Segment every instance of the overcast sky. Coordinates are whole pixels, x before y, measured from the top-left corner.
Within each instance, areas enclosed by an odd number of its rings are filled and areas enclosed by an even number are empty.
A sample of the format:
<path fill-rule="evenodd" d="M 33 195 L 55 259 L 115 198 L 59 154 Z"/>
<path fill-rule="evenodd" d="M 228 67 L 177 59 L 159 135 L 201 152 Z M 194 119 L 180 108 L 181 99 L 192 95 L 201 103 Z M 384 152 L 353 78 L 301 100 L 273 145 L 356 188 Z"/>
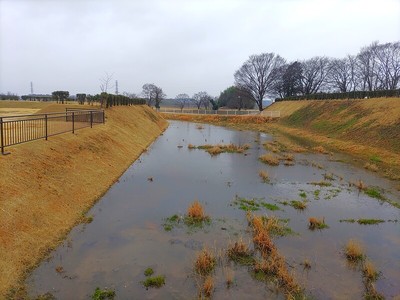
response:
<path fill-rule="evenodd" d="M 400 0 L 242 0 L 198 0 L 112 0 L 0 0 L 0 92 L 12 92 L 21 95 L 30 93 L 30 82 L 33 82 L 34 93 L 48 94 L 56 90 L 67 90 L 72 94 L 81 93 L 95 94 L 100 92 L 100 80 L 106 73 L 113 74 L 113 86 L 118 79 L 119 92 L 140 93 L 144 83 L 154 83 L 162 88 L 169 98 L 181 93 L 193 94 L 200 91 L 206 91 L 215 97 L 234 82 L 233 74 L 250 55 L 266 52 L 276 52 L 289 61 L 317 56 L 343 57 L 348 54 L 357 54 L 361 47 L 377 40 L 382 43 L 400 40 Z"/>

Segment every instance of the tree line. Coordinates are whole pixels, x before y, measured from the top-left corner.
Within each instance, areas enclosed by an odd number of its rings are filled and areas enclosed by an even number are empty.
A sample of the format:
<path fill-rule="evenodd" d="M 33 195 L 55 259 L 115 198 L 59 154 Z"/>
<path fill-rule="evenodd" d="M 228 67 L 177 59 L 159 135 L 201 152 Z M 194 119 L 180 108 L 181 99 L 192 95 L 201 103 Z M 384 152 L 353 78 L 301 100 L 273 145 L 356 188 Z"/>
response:
<path fill-rule="evenodd" d="M 349 55 L 343 58 L 330 58 L 323 56 L 317 56 L 306 60 L 289 62 L 277 54 L 273 53 L 264 53 L 257 55 L 253 55 L 234 73 L 235 86 L 256 103 L 259 109 L 263 110 L 263 98 L 277 96 L 281 99 L 320 99 L 352 97 L 363 98 L 363 97 L 398 96 L 400 84 L 400 42 L 380 44 L 376 41 L 362 48 L 357 55 Z"/>

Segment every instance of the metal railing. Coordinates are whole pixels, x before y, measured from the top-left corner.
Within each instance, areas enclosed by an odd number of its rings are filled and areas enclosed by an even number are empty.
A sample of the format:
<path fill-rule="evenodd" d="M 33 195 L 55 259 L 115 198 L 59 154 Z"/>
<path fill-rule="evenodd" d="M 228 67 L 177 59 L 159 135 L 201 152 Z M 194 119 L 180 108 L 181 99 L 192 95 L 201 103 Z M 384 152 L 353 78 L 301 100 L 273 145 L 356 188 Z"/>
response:
<path fill-rule="evenodd" d="M 221 110 L 217 110 L 195 109 L 186 109 L 180 110 L 182 109 L 164 108 L 160 108 L 156 110 L 159 112 L 165 113 L 184 114 L 189 114 L 210 115 L 228 115 L 232 116 L 239 115 L 257 115 L 261 113 L 257 110 Z"/>
<path fill-rule="evenodd" d="M 68 132 L 75 133 L 76 130 L 87 127 L 93 127 L 93 125 L 105 123 L 105 115 L 104 110 L 81 110 L 67 109 L 65 113 L 54 113 L 27 115 L 9 116 L 0 116 L 0 146 L 2 154 L 7 154 L 5 151 L 5 147 L 40 139 L 48 139 L 48 137 Z"/>

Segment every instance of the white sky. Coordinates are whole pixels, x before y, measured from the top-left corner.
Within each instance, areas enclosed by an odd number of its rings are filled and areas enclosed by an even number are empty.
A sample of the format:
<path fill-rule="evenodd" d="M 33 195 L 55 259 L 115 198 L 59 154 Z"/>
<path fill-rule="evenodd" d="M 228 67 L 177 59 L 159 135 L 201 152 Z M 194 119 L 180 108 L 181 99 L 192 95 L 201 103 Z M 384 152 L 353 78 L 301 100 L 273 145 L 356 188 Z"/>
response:
<path fill-rule="evenodd" d="M 250 55 L 266 52 L 276 52 L 289 61 L 317 56 L 343 57 L 348 54 L 357 54 L 361 47 L 377 40 L 381 43 L 400 41 L 400 0 L 225 0 L 125 0 L 0 0 L 0 92 L 12 92 L 20 95 L 30 93 L 30 82 L 33 81 L 34 93 L 48 94 L 56 90 L 67 90 L 72 94 L 81 93 L 95 94 L 100 92 L 100 80 L 106 72 L 113 75 L 114 81 L 118 80 L 120 94 L 124 91 L 140 93 L 144 83 L 154 83 L 162 88 L 169 98 L 181 93 L 193 94 L 204 90 L 216 97 L 221 91 L 234 83 L 233 74 Z"/>

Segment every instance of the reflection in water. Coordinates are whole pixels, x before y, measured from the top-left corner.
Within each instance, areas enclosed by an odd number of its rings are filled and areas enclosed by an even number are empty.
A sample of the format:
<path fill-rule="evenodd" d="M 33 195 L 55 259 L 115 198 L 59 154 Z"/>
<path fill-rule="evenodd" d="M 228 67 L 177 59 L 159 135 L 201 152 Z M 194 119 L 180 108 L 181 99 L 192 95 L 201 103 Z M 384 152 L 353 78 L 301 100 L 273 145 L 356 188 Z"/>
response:
<path fill-rule="evenodd" d="M 204 246 L 221 249 L 238 236 L 251 240 L 244 212 L 230 205 L 235 196 L 264 198 L 267 202 L 277 204 L 282 210 L 273 213 L 281 218 L 290 218 L 289 225 L 298 234 L 277 239 L 276 244 L 298 279 L 316 299 L 336 298 L 346 299 L 363 297 L 364 289 L 359 270 L 352 270 L 346 264 L 342 251 L 344 245 L 350 237 L 363 241 L 368 256 L 383 274 L 376 284 L 377 290 L 389 298 L 400 293 L 400 251 L 400 223 L 388 222 L 379 225 L 367 226 L 339 222 L 340 219 L 377 218 L 387 220 L 400 219 L 399 210 L 369 197 L 348 186 L 348 181 L 361 179 L 366 183 L 385 188 L 387 198 L 398 199 L 399 195 L 388 181 L 364 170 L 329 160 L 324 155 L 306 154 L 295 154 L 296 164 L 290 167 L 282 165 L 273 167 L 262 164 L 257 158 L 265 152 L 262 143 L 273 138 L 265 134 L 246 131 L 238 131 L 207 125 L 201 130 L 191 123 L 171 122 L 170 127 L 137 162 L 132 165 L 120 179 L 92 209 L 89 214 L 95 217 L 91 224 L 81 225 L 72 230 L 65 243 L 53 252 L 51 259 L 41 264 L 28 279 L 29 292 L 34 295 L 50 292 L 59 299 L 88 299 L 96 287 L 114 288 L 119 299 L 145 298 L 168 299 L 182 299 L 195 298 L 197 294 L 196 283 L 192 275 L 192 266 L 196 252 Z M 236 284 L 228 290 L 225 285 L 223 268 L 217 269 L 215 276 L 216 285 L 214 296 L 218 299 L 260 299 L 268 298 L 283 299 L 283 295 L 263 283 L 252 279 L 246 267 L 232 265 Z M 191 231 L 183 227 L 167 232 L 162 227 L 163 219 L 177 213 L 184 214 L 188 206 L 195 199 L 199 199 L 212 219 L 212 224 L 203 230 Z M 221 154 L 212 158 L 206 151 L 186 149 L 189 143 L 196 145 L 221 143 L 252 144 L 247 156 L 241 154 Z M 166 276 L 166 284 L 163 288 L 145 290 L 140 283 L 144 278 L 143 271 L 151 266 L 157 274 Z M 299 195 L 304 190 L 309 202 L 306 211 L 299 212 L 289 206 L 283 206 L 281 202 L 301 199 Z M 330 229 L 310 231 L 306 228 L 310 216 L 324 218 Z M 342 180 L 336 178 L 331 187 L 318 187 L 308 183 L 322 180 L 326 171 L 342 176 Z M 260 169 L 268 171 L 271 179 L 271 184 L 262 183 L 258 175 Z M 304 271 L 301 263 L 308 258 L 313 266 L 310 270 Z M 323 165 L 325 169 L 319 169 L 307 163 L 313 161 Z M 63 266 L 64 273 L 56 273 L 56 266 Z M 258 213 L 273 214 L 269 210 Z M 315 190 L 320 190 L 317 198 Z"/>

